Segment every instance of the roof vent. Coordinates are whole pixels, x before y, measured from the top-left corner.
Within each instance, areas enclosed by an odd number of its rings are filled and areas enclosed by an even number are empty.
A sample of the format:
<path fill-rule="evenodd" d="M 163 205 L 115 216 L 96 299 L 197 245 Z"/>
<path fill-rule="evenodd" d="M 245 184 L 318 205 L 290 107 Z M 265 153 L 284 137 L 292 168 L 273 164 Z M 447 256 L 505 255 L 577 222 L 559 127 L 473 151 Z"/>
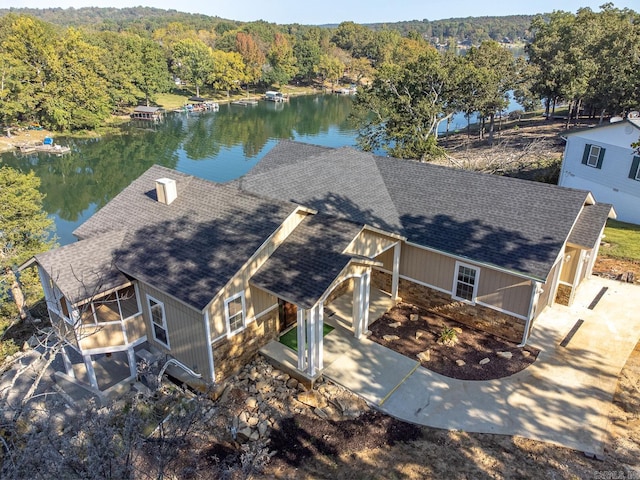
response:
<path fill-rule="evenodd" d="M 167 178 L 161 178 L 156 180 L 156 188 L 157 200 L 161 203 L 169 205 L 177 198 L 177 191 L 176 184 L 175 180 Z"/>

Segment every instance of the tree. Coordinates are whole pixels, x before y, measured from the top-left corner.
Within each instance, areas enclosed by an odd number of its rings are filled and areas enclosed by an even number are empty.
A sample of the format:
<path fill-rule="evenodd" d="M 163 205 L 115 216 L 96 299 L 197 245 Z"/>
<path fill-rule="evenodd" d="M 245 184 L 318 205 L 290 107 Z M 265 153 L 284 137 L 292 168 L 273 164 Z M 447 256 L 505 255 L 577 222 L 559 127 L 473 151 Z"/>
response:
<path fill-rule="evenodd" d="M 143 92 L 147 107 L 150 102 L 154 100 L 155 95 L 169 91 L 171 87 L 171 80 L 166 59 L 159 44 L 148 39 L 142 39 L 140 73 L 137 82 L 139 89 Z"/>
<path fill-rule="evenodd" d="M 246 68 L 245 73 L 246 81 L 250 83 L 256 83 L 261 79 L 263 66 L 264 66 L 266 59 L 257 42 L 251 34 L 242 32 L 238 32 L 236 36 L 237 48 L 238 53 L 242 56 Z"/>
<path fill-rule="evenodd" d="M 200 86 L 204 84 L 212 71 L 213 63 L 212 52 L 210 48 L 199 40 L 195 40 L 187 38 L 176 43 L 173 47 L 174 71 L 184 80 L 192 82 L 196 89 L 196 95 L 200 96 Z"/>
<path fill-rule="evenodd" d="M 239 85 L 245 81 L 245 66 L 240 54 L 236 52 L 226 52 L 217 50 L 212 52 L 213 60 L 213 67 L 208 79 L 208 81 L 214 89 L 226 91 L 229 97 L 230 91 L 239 87 Z"/>
<path fill-rule="evenodd" d="M 287 37 L 280 33 L 276 33 L 273 43 L 266 57 L 271 67 L 267 76 L 267 81 L 274 84 L 282 85 L 288 83 L 294 77 L 297 72 L 296 65 L 296 59 L 293 53 L 293 49 Z"/>
<path fill-rule="evenodd" d="M 297 66 L 298 74 L 310 81 L 315 77 L 320 62 L 321 50 L 318 40 L 305 35 L 302 39 L 295 43 L 294 48 L 294 54 L 297 60 Z"/>
<path fill-rule="evenodd" d="M 445 112 L 449 111 L 452 97 L 451 85 L 448 80 L 449 73 L 441 55 L 434 48 L 430 48 L 416 61 L 401 65 L 386 65 L 380 68 L 371 85 L 360 90 L 354 105 L 354 118 L 359 128 L 358 142 L 363 149 L 369 151 L 383 148 L 395 157 L 420 159 L 424 161 L 433 156 L 442 155 L 442 150 L 437 144 L 437 128 Z"/>
<path fill-rule="evenodd" d="M 55 240 L 53 233 L 53 220 L 48 217 L 42 206 L 43 196 L 38 190 L 41 181 L 32 173 L 25 174 L 8 167 L 1 167 L 0 172 L 0 271 L 3 285 L 9 288 L 22 319 L 28 316 L 24 295 L 15 273 L 17 267 L 34 255 L 48 250 L 54 246 Z M 27 291 L 31 291 L 39 285 L 36 276 L 26 273 L 20 278 Z M 2 302 L 6 301 L 7 296 L 2 295 Z"/>
<path fill-rule="evenodd" d="M 320 58 L 320 63 L 318 67 L 318 72 L 322 75 L 324 79 L 330 81 L 333 87 L 344 74 L 345 66 L 343 62 L 340 59 L 333 55 L 323 54 Z"/>

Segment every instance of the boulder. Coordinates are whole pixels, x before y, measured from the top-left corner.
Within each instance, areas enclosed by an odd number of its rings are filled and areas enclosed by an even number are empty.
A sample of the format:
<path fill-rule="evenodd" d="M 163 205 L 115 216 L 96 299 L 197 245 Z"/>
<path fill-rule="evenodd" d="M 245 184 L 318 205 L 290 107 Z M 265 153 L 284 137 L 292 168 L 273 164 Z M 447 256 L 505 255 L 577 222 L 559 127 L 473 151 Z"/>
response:
<path fill-rule="evenodd" d="M 430 360 L 430 350 L 425 350 L 425 351 L 418 353 L 417 356 L 421 363 L 422 362 L 429 362 Z"/>

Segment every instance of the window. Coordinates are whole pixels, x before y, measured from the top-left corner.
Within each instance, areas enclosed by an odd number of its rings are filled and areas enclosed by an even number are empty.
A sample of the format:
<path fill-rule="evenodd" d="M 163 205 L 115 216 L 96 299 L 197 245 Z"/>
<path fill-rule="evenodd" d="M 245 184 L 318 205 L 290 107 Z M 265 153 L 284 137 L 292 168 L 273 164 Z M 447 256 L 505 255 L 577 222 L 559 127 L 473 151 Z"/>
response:
<path fill-rule="evenodd" d="M 242 292 L 225 300 L 225 313 L 229 334 L 233 334 L 244 328 L 245 320 L 245 304 L 244 293 Z"/>
<path fill-rule="evenodd" d="M 640 181 L 640 156 L 635 156 L 632 161 L 631 170 L 630 168 L 629 178 L 630 178 L 634 180 Z"/>
<path fill-rule="evenodd" d="M 601 169 L 602 167 L 602 163 L 605 151 L 605 149 L 599 146 L 587 144 L 584 151 L 583 156 L 582 163 L 590 167 Z"/>
<path fill-rule="evenodd" d="M 165 312 L 163 303 L 149 296 L 147 296 L 148 305 L 152 324 L 152 330 L 154 339 L 168 348 L 170 348 L 169 343 Z"/>
<path fill-rule="evenodd" d="M 475 300 L 479 275 L 479 269 L 456 261 L 456 278 L 454 279 L 453 292 L 453 297 L 456 299 L 474 303 Z"/>

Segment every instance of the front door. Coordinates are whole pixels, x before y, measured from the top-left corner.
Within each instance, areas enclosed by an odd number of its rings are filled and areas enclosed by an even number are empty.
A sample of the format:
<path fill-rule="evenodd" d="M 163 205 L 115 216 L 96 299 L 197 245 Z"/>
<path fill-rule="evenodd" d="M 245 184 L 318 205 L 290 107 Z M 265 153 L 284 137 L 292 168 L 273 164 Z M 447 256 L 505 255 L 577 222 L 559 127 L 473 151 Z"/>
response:
<path fill-rule="evenodd" d="M 279 300 L 279 306 L 280 328 L 281 332 L 296 324 L 297 320 L 297 306 L 283 300 Z"/>

